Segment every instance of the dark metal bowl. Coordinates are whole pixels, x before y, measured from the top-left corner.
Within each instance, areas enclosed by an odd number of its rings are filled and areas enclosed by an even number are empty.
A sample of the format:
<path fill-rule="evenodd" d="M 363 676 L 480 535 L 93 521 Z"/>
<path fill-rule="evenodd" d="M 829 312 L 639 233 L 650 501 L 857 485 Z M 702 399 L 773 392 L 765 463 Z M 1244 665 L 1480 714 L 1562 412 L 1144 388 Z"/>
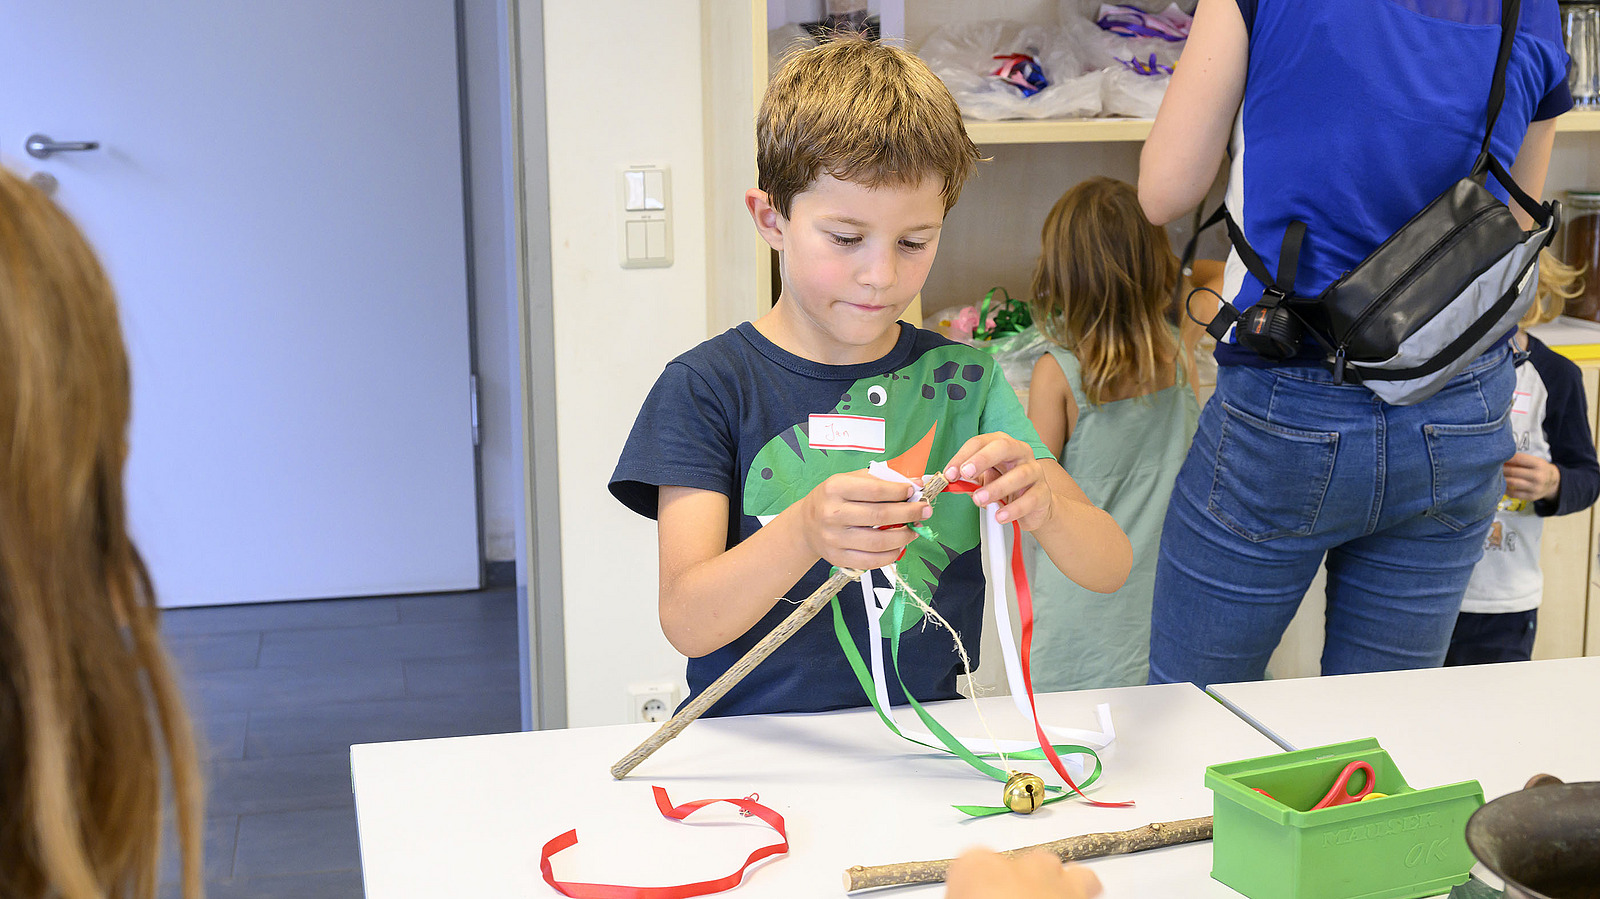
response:
<path fill-rule="evenodd" d="M 1507 882 L 1506 896 L 1530 899 L 1600 899 L 1600 782 L 1539 785 L 1494 799 L 1474 813 L 1466 825 L 1466 841 L 1475 858 Z"/>

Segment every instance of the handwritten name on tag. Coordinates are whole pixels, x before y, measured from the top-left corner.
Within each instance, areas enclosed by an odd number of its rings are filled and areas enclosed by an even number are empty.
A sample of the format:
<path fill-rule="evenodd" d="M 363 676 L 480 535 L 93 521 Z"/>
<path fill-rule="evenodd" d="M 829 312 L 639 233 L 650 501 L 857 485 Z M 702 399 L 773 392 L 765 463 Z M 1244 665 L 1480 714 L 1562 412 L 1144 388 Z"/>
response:
<path fill-rule="evenodd" d="M 809 445 L 816 449 L 844 449 L 880 453 L 885 450 L 885 419 L 845 415 L 820 415 L 814 414 L 809 416 Z"/>

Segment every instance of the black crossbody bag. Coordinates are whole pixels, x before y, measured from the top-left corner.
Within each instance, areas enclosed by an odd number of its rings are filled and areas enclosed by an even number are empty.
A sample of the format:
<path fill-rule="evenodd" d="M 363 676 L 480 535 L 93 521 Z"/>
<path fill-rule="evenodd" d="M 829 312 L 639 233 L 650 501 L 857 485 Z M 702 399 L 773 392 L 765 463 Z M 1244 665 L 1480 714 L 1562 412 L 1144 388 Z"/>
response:
<path fill-rule="evenodd" d="M 1359 382 L 1390 404 L 1405 405 L 1426 399 L 1516 326 L 1535 296 L 1538 252 L 1552 240 L 1561 219 L 1559 202 L 1539 203 L 1525 194 L 1491 152 L 1490 141 L 1504 98 L 1506 73 L 1518 21 L 1520 0 L 1502 0 L 1501 39 L 1492 82 L 1482 148 L 1470 173 L 1432 201 L 1360 263 L 1313 298 L 1295 295 L 1293 288 L 1305 224 L 1291 221 L 1285 232 L 1276 277 L 1270 272 L 1222 204 L 1196 232 L 1182 255 L 1185 269 L 1191 264 L 1200 231 L 1225 220 L 1231 244 L 1251 273 L 1265 285 L 1261 300 L 1241 314 L 1226 301 L 1206 330 L 1220 341 L 1236 323 L 1238 342 L 1266 359 L 1281 360 L 1297 355 L 1306 336 L 1322 348 L 1336 384 Z M 1488 191 L 1486 181 L 1491 173 L 1536 224 L 1524 232 L 1508 206 Z"/>

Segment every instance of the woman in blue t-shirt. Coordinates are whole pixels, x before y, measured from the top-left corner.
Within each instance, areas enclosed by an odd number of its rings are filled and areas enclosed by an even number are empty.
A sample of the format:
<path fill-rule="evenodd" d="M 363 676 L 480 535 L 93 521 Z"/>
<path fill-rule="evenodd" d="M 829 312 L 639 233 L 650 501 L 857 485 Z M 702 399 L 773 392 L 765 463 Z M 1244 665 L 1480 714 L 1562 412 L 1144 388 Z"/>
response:
<path fill-rule="evenodd" d="M 1514 450 L 1506 418 L 1514 382 L 1511 349 L 1501 340 L 1431 398 L 1409 406 L 1389 406 L 1359 384 L 1336 385 L 1309 338 L 1297 357 L 1272 363 L 1232 341 L 1219 343 L 1217 385 L 1175 486 L 1163 531 L 1152 622 L 1151 681 L 1204 684 L 1259 679 L 1326 553 L 1328 585 L 1324 675 L 1441 665 L 1465 587 L 1502 490 L 1501 464 Z M 1202 201 L 1227 150 L 1230 160 L 1226 204 L 1269 271 L 1275 271 L 1288 222 L 1306 223 L 1294 293 L 1312 297 L 1359 262 L 1438 194 L 1468 173 L 1482 143 L 1491 78 L 1500 39 L 1501 0 L 1347 0 L 1338 4 L 1285 0 L 1200 0 L 1188 43 L 1141 156 L 1140 200 L 1152 222 L 1171 222 Z M 1571 107 L 1556 0 L 1523 0 L 1492 150 L 1529 195 L 1541 194 L 1554 136 L 1554 117 Z M 1264 288 L 1234 254 L 1227 263 L 1222 294 L 1241 311 L 1258 301 Z"/>

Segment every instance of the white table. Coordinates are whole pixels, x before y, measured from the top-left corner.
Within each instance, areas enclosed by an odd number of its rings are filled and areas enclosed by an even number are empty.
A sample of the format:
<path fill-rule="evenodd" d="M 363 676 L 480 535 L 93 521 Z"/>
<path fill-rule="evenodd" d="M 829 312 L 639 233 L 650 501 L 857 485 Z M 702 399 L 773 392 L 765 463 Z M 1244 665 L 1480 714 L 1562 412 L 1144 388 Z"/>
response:
<path fill-rule="evenodd" d="M 1186 684 L 1045 695 L 1038 700 L 1046 724 L 1093 729 L 1095 704 L 1110 701 L 1118 740 L 1102 753 L 1107 771 L 1091 794 L 1100 799 L 1134 799 L 1135 809 L 1100 809 L 1078 802 L 1055 803 L 1030 816 L 1008 815 L 969 821 L 951 803 L 999 805 L 1001 787 L 955 759 L 906 742 L 888 732 L 871 709 L 820 714 L 708 719 L 696 722 L 620 782 L 610 778 L 609 767 L 650 734 L 655 725 L 631 725 L 353 746 L 352 767 L 367 899 L 555 896 L 539 875 L 538 858 L 544 842 L 575 826 L 580 842 L 553 860 L 558 880 L 656 886 L 727 875 L 755 848 L 773 841 L 773 831 L 723 805 L 695 814 L 740 823 L 702 826 L 669 822 L 655 811 L 650 785 L 664 786 L 674 804 L 707 798 L 742 797 L 754 792 L 787 820 L 791 852 L 753 867 L 735 894 L 747 898 L 843 895 L 843 871 L 850 866 L 949 857 L 974 844 L 1009 849 L 1082 833 L 1129 829 L 1153 822 L 1209 815 L 1212 802 L 1202 778 L 1206 765 L 1273 753 L 1277 746 L 1202 692 Z M 1091 862 L 1112 896 L 1237 897 L 1236 893 L 1209 878 L 1211 845 L 1205 842 Z M 1023 738 L 1032 731 L 1005 696 L 981 700 L 989 726 L 997 738 Z M 971 702 L 938 704 L 938 718 L 957 734 L 982 734 Z M 941 886 L 898 889 L 893 895 L 941 895 Z M 905 709 L 902 724 L 916 720 Z"/>
<path fill-rule="evenodd" d="M 1488 800 L 1521 788 L 1532 774 L 1546 772 L 1572 782 L 1600 779 L 1600 657 L 1582 658 L 1214 685 L 1208 691 L 1285 748 L 1303 748 L 1375 736 L 1413 788 L 1478 779 Z"/>

